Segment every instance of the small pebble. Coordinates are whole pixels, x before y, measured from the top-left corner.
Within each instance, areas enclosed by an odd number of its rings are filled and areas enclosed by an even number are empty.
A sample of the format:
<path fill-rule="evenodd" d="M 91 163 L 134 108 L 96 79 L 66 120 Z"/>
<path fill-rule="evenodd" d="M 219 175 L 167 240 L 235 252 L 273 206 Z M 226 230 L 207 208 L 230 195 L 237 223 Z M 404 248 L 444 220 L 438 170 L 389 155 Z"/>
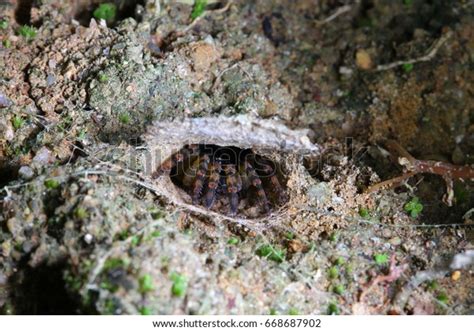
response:
<path fill-rule="evenodd" d="M 451 279 L 454 281 L 456 281 L 460 279 L 461 275 L 461 271 L 457 270 L 453 272 L 451 276 Z"/>
<path fill-rule="evenodd" d="M 372 60 L 369 53 L 365 50 L 361 49 L 363 50 L 358 50 L 356 54 L 356 65 L 360 68 L 364 70 L 368 70 L 372 68 Z"/>
<path fill-rule="evenodd" d="M 84 236 L 84 240 L 87 244 L 91 244 L 93 240 L 93 236 L 89 233 L 88 233 Z"/>
<path fill-rule="evenodd" d="M 21 166 L 19 170 L 18 169 L 18 174 L 21 178 L 26 179 L 31 179 L 34 175 L 34 173 L 32 169 L 28 166 Z"/>

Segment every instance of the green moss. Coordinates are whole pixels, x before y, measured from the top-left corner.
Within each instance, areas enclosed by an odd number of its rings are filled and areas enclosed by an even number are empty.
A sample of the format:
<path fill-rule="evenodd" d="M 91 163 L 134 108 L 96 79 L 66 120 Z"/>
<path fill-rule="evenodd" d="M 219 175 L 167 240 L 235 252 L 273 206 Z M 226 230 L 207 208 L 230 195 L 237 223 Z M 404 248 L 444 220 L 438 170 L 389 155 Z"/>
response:
<path fill-rule="evenodd" d="M 369 210 L 366 208 L 361 207 L 359 210 L 359 215 L 364 218 L 369 218 L 370 216 Z"/>
<path fill-rule="evenodd" d="M 119 121 L 123 124 L 129 124 L 130 120 L 130 115 L 128 113 L 124 112 L 124 113 L 119 114 Z"/>
<path fill-rule="evenodd" d="M 23 125 L 24 125 L 25 121 L 21 116 L 15 115 L 11 121 L 14 128 L 16 130 L 20 129 Z"/>
<path fill-rule="evenodd" d="M 139 280 L 139 291 L 144 294 L 145 293 L 152 291 L 154 289 L 152 276 L 148 274 L 144 274 Z"/>
<path fill-rule="evenodd" d="M 227 244 L 232 245 L 236 245 L 241 241 L 236 237 L 231 237 L 227 242 Z"/>
<path fill-rule="evenodd" d="M 44 183 L 45 187 L 49 189 L 55 189 L 59 187 L 60 185 L 60 183 L 56 180 L 51 178 L 44 181 Z"/>
<path fill-rule="evenodd" d="M 329 268 L 328 273 L 329 278 L 334 279 L 338 278 L 339 274 L 339 271 L 337 267 L 335 266 Z"/>
<path fill-rule="evenodd" d="M 336 303 L 330 303 L 328 307 L 328 315 L 339 315 L 340 312 L 338 307 Z"/>
<path fill-rule="evenodd" d="M 2 19 L 1 21 L 0 19 L 0 29 L 4 30 L 8 28 L 8 24 L 9 25 L 7 20 L 6 19 Z"/>
<path fill-rule="evenodd" d="M 297 308 L 291 307 L 288 311 L 288 315 L 299 315 L 299 312 Z"/>
<path fill-rule="evenodd" d="M 151 308 L 147 307 L 148 306 L 144 306 L 140 308 L 139 311 L 141 315 L 152 315 L 152 313 Z"/>
<path fill-rule="evenodd" d="M 412 63 L 406 63 L 402 65 L 403 70 L 407 73 L 411 72 L 413 70 L 414 66 Z"/>
<path fill-rule="evenodd" d="M 127 266 L 127 262 L 123 259 L 119 258 L 109 258 L 104 264 L 103 271 L 105 271 L 116 268 L 121 267 L 125 267 Z"/>
<path fill-rule="evenodd" d="M 207 0 L 195 0 L 193 9 L 191 15 L 191 19 L 194 20 L 203 14 L 205 10 L 207 4 Z"/>
<path fill-rule="evenodd" d="M 268 259 L 276 262 L 279 263 L 283 262 L 285 259 L 285 251 L 282 249 L 278 249 L 269 244 L 268 244 L 260 246 L 257 250 L 256 254 L 261 257 L 264 257 Z"/>
<path fill-rule="evenodd" d="M 386 265 L 388 263 L 389 259 L 388 255 L 384 253 L 382 254 L 375 254 L 374 257 L 375 263 L 378 265 Z"/>
<path fill-rule="evenodd" d="M 343 295 L 345 291 L 345 287 L 341 284 L 338 284 L 333 286 L 333 292 L 339 295 Z"/>
<path fill-rule="evenodd" d="M 404 209 L 406 212 L 410 214 L 410 216 L 415 218 L 420 214 L 423 209 L 423 205 L 420 202 L 418 198 L 419 197 L 413 197 L 409 202 L 405 204 Z"/>
<path fill-rule="evenodd" d="M 104 74 L 100 74 L 98 77 L 99 82 L 104 83 L 108 81 L 108 76 Z"/>
<path fill-rule="evenodd" d="M 173 283 L 172 286 L 171 291 L 174 296 L 176 296 L 181 297 L 185 295 L 187 287 L 187 280 L 185 276 L 178 273 L 172 273 L 170 277 Z"/>
<path fill-rule="evenodd" d="M 446 305 L 447 303 L 448 305 L 449 299 L 446 293 L 441 293 L 437 295 L 436 298 L 439 302 Z"/>
<path fill-rule="evenodd" d="M 115 4 L 111 3 L 102 3 L 104 4 L 100 4 L 94 11 L 93 14 L 94 18 L 99 19 L 103 19 L 109 23 L 114 22 L 115 20 L 117 9 Z"/>
<path fill-rule="evenodd" d="M 18 33 L 28 41 L 29 41 L 35 38 L 37 34 L 37 32 L 35 28 L 31 26 L 25 25 L 24 25 L 19 28 Z"/>
<path fill-rule="evenodd" d="M 344 258 L 342 257 L 338 257 L 334 262 L 335 265 L 338 266 L 342 266 L 346 262 Z"/>
<path fill-rule="evenodd" d="M 78 207 L 74 210 L 74 214 L 77 218 L 82 220 L 88 218 L 89 216 L 89 215 L 86 209 L 82 207 Z"/>

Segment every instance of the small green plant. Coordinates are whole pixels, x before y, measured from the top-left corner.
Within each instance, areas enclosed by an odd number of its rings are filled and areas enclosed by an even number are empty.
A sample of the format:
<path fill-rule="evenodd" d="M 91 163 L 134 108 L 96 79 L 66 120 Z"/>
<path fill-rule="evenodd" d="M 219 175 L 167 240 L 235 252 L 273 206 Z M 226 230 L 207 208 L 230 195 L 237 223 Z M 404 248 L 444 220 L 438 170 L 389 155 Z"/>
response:
<path fill-rule="evenodd" d="M 207 0 L 195 0 L 193 9 L 191 14 L 191 18 L 193 21 L 204 13 L 207 4 Z"/>
<path fill-rule="evenodd" d="M 297 308 L 291 307 L 288 311 L 288 315 L 299 315 L 299 312 Z"/>
<path fill-rule="evenodd" d="M 88 213 L 86 209 L 82 207 L 78 207 L 74 210 L 74 214 L 77 218 L 82 220 L 88 218 Z"/>
<path fill-rule="evenodd" d="M 269 244 L 266 244 L 261 246 L 257 249 L 256 254 L 261 257 L 264 257 L 268 259 L 276 262 L 279 263 L 283 262 L 285 259 L 285 251 L 282 249 L 278 249 Z"/>
<path fill-rule="evenodd" d="M 411 217 L 415 218 L 420 214 L 423 209 L 423 206 L 419 200 L 418 197 L 413 197 L 409 202 L 405 204 L 404 209 L 407 213 L 409 213 Z"/>
<path fill-rule="evenodd" d="M 136 235 L 131 238 L 131 242 L 130 243 L 132 247 L 135 247 L 139 245 L 141 240 L 141 236 Z"/>
<path fill-rule="evenodd" d="M 103 270 L 106 271 L 117 268 L 125 267 L 127 264 L 127 263 L 124 259 L 118 258 L 109 258 L 104 264 Z"/>
<path fill-rule="evenodd" d="M 153 238 L 156 238 L 161 236 L 161 232 L 159 230 L 155 230 L 149 235 Z"/>
<path fill-rule="evenodd" d="M 403 4 L 406 6 L 411 6 L 413 4 L 413 0 L 403 0 Z"/>
<path fill-rule="evenodd" d="M 344 258 L 342 257 L 338 257 L 334 262 L 335 265 L 337 266 L 341 266 L 346 262 Z"/>
<path fill-rule="evenodd" d="M 429 290 L 436 290 L 438 287 L 439 286 L 437 281 L 435 280 L 431 280 L 433 281 L 429 281 L 427 284 Z"/>
<path fill-rule="evenodd" d="M 341 284 L 336 284 L 338 285 L 333 286 L 333 292 L 339 295 L 343 295 L 345 291 L 345 287 Z"/>
<path fill-rule="evenodd" d="M 28 41 L 29 41 L 35 38 L 37 33 L 36 29 L 34 27 L 26 25 L 24 25 L 19 28 L 18 33 Z"/>
<path fill-rule="evenodd" d="M 99 82 L 104 83 L 106 83 L 108 80 L 108 76 L 104 74 L 100 74 L 98 77 Z"/>
<path fill-rule="evenodd" d="M 407 73 L 411 72 L 413 70 L 414 66 L 412 63 L 406 63 L 402 65 L 403 70 Z"/>
<path fill-rule="evenodd" d="M 2 43 L 5 48 L 10 48 L 11 46 L 11 41 L 8 39 L 4 39 Z"/>
<path fill-rule="evenodd" d="M 382 254 L 375 254 L 374 257 L 375 263 L 378 265 L 386 265 L 388 263 L 389 259 L 388 255 L 384 253 L 380 253 Z"/>
<path fill-rule="evenodd" d="M 1 21 L 0 19 L 0 29 L 4 30 L 8 28 L 8 24 L 9 25 L 7 20 L 6 19 L 2 19 Z"/>
<path fill-rule="evenodd" d="M 15 130 L 17 130 L 21 128 L 24 125 L 25 121 L 21 116 L 15 115 L 12 120 L 12 124 Z"/>
<path fill-rule="evenodd" d="M 148 274 L 144 274 L 139 280 L 139 291 L 142 293 L 146 293 L 151 291 L 154 289 L 152 276 Z"/>
<path fill-rule="evenodd" d="M 49 189 L 55 189 L 59 187 L 60 185 L 60 184 L 57 180 L 53 179 L 48 179 L 44 181 L 44 183 L 45 187 Z"/>
<path fill-rule="evenodd" d="M 171 291 L 174 296 L 176 296 L 180 297 L 184 296 L 187 288 L 187 281 L 186 277 L 178 273 L 172 273 L 170 277 L 173 283 L 172 286 Z"/>
<path fill-rule="evenodd" d="M 130 121 L 130 115 L 128 113 L 124 112 L 124 113 L 119 114 L 119 121 L 123 124 L 128 124 Z"/>
<path fill-rule="evenodd" d="M 330 303 L 328 307 L 328 315 L 339 315 L 340 312 L 338 307 L 336 303 Z"/>
<path fill-rule="evenodd" d="M 338 233 L 336 232 L 332 232 L 330 236 L 329 235 L 329 240 L 332 242 L 336 242 L 338 239 Z"/>
<path fill-rule="evenodd" d="M 277 310 L 274 308 L 270 308 L 269 313 L 269 315 L 277 315 Z"/>
<path fill-rule="evenodd" d="M 436 296 L 436 300 L 441 303 L 445 305 L 447 305 L 449 301 L 449 299 L 446 293 L 440 293 Z"/>
<path fill-rule="evenodd" d="M 361 207 L 359 210 L 359 215 L 363 218 L 369 218 L 370 214 L 369 215 L 369 210 L 366 208 Z"/>
<path fill-rule="evenodd" d="M 236 237 L 231 237 L 227 242 L 227 244 L 232 245 L 236 245 L 241 241 Z"/>
<path fill-rule="evenodd" d="M 338 278 L 339 274 L 339 271 L 337 267 L 335 266 L 333 266 L 329 268 L 328 273 L 329 278 L 334 279 Z"/>
<path fill-rule="evenodd" d="M 103 19 L 109 23 L 114 22 L 116 15 L 116 5 L 112 3 L 105 3 L 101 4 L 94 10 L 93 14 L 94 18 L 99 19 Z"/>
<path fill-rule="evenodd" d="M 295 238 L 295 234 L 291 232 L 287 232 L 285 235 L 285 237 L 289 240 L 293 240 Z"/>
<path fill-rule="evenodd" d="M 144 306 L 140 308 L 139 311 L 141 315 L 152 315 L 152 312 L 150 308 L 146 306 Z"/>

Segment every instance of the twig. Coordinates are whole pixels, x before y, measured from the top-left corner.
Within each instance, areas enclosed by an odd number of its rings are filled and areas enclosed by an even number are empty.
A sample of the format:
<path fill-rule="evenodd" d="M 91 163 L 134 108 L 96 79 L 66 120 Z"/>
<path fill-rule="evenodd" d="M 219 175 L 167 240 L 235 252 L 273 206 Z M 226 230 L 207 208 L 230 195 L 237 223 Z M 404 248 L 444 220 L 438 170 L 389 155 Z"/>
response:
<path fill-rule="evenodd" d="M 322 20 L 318 20 L 317 19 L 316 24 L 320 26 L 330 22 L 335 19 L 342 14 L 343 14 L 351 10 L 352 6 L 350 5 L 346 5 L 339 7 L 335 12 L 326 18 Z"/>
<path fill-rule="evenodd" d="M 436 55 L 441 46 L 452 36 L 452 32 L 450 31 L 437 40 L 433 45 L 430 50 L 426 55 L 413 59 L 396 61 L 388 64 L 378 65 L 375 69 L 375 71 L 383 71 L 392 69 L 396 67 L 408 64 L 413 64 L 421 62 L 426 62 L 432 60 Z"/>
<path fill-rule="evenodd" d="M 386 144 L 393 158 L 394 157 L 398 156 L 398 163 L 404 167 L 406 173 L 402 175 L 382 182 L 371 186 L 366 191 L 368 194 L 379 190 L 398 185 L 409 178 L 417 174 L 427 173 L 442 176 L 446 183 L 447 193 L 444 198 L 445 202 L 450 207 L 454 198 L 453 185 L 453 180 L 462 180 L 467 179 L 474 180 L 474 167 L 471 165 L 460 166 L 440 161 L 426 160 L 418 160 L 411 155 L 401 146 L 396 142 L 390 139 Z"/>

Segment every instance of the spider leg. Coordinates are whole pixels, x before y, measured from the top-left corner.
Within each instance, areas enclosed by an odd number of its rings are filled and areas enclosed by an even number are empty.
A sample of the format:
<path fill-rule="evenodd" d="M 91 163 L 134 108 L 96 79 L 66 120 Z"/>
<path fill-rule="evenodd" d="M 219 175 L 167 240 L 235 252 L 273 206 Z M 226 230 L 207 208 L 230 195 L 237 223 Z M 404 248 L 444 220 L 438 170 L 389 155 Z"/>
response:
<path fill-rule="evenodd" d="M 282 203 L 286 198 L 284 191 L 280 183 L 276 174 L 276 172 L 272 166 L 268 164 L 264 164 L 262 168 L 262 171 L 269 177 L 272 188 L 272 189 L 277 196 L 280 203 Z"/>
<path fill-rule="evenodd" d="M 185 160 L 189 160 L 193 155 L 196 155 L 199 150 L 199 145 L 195 144 L 187 145 L 177 152 L 172 155 L 160 165 L 158 169 L 152 174 L 152 178 L 156 179 L 156 178 L 161 176 L 170 174 L 173 167 L 177 166 L 179 163 L 183 163 Z"/>
<path fill-rule="evenodd" d="M 206 177 L 210 160 L 209 156 L 205 153 L 200 159 L 199 164 L 200 162 L 199 168 L 196 174 L 193 190 L 192 199 L 193 204 L 198 204 L 199 202 L 199 198 L 200 198 Z"/>
<path fill-rule="evenodd" d="M 248 161 L 244 161 L 245 169 L 248 177 L 252 186 L 256 188 L 259 201 L 260 204 L 266 213 L 269 211 L 269 206 L 267 197 L 262 185 L 262 182 L 255 170 L 252 166 Z"/>
<path fill-rule="evenodd" d="M 231 215 L 235 215 L 237 212 L 239 200 L 238 202 L 238 193 L 242 188 L 242 181 L 239 174 L 238 175 L 235 165 L 229 164 L 224 166 L 224 171 L 226 175 L 226 180 L 227 192 L 229 193 L 230 209 Z"/>
<path fill-rule="evenodd" d="M 216 193 L 216 191 L 219 185 L 220 181 L 220 179 L 221 165 L 219 161 L 215 161 L 217 162 L 212 162 L 209 168 L 209 179 L 207 187 L 207 191 L 205 195 L 205 205 L 207 208 L 211 208 L 215 201 Z"/>

